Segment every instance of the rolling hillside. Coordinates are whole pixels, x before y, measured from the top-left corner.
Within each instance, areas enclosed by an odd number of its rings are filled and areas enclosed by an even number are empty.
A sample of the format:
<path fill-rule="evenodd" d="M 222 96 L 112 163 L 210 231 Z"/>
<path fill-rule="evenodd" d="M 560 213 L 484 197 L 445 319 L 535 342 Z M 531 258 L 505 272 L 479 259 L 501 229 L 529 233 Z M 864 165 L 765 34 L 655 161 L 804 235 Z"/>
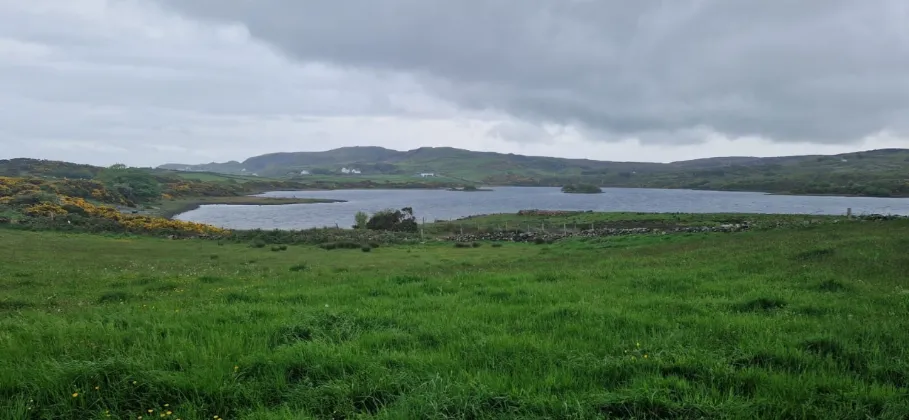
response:
<path fill-rule="evenodd" d="M 305 178 L 312 175 L 339 175 L 344 168 L 358 170 L 361 177 L 390 176 L 414 177 L 421 173 L 431 173 L 451 179 L 494 185 L 558 186 L 570 183 L 589 183 L 609 187 L 685 188 L 804 194 L 838 194 L 880 196 L 909 196 L 909 149 L 885 149 L 834 155 L 817 155 L 774 157 L 722 157 L 665 163 L 596 161 L 470 151 L 452 148 L 423 148 L 407 151 L 398 151 L 377 147 L 349 147 L 320 152 L 274 153 L 250 158 L 243 162 L 216 163 L 201 165 L 170 164 L 160 167 L 177 170 L 193 170 L 235 174 L 255 173 L 262 176 Z"/>

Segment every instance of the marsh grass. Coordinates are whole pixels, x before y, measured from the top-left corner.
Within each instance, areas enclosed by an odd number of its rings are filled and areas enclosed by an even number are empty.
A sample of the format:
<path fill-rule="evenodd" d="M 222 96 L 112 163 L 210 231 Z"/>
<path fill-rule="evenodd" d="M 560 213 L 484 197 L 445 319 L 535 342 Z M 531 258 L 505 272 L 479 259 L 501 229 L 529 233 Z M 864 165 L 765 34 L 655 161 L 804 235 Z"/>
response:
<path fill-rule="evenodd" d="M 900 419 L 909 411 L 909 325 L 906 277 L 909 261 L 904 248 L 909 222 L 895 221 L 749 233 L 559 241 L 551 245 L 511 244 L 493 250 L 444 244 L 382 247 L 381 252 L 327 252 L 316 247 L 294 247 L 292 252 L 264 252 L 247 244 L 109 237 L 0 230 L 0 418 L 117 419 L 168 419 L 404 418 L 575 418 L 857 418 Z"/>

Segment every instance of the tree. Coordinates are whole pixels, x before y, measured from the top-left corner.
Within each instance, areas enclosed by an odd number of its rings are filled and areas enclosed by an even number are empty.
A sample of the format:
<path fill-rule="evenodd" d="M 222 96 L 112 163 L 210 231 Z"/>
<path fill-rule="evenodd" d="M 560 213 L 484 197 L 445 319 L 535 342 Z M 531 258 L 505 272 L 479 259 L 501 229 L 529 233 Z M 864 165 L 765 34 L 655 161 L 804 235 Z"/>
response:
<path fill-rule="evenodd" d="M 355 215 L 355 219 L 356 223 L 354 227 L 357 229 L 366 229 L 369 218 L 368 214 L 362 211 L 358 211 Z"/>
<path fill-rule="evenodd" d="M 400 210 L 384 210 L 376 213 L 370 218 L 366 224 L 367 229 L 374 230 L 380 230 L 404 232 L 415 232 L 419 229 L 413 214 L 413 209 L 409 207 L 405 207 Z"/>

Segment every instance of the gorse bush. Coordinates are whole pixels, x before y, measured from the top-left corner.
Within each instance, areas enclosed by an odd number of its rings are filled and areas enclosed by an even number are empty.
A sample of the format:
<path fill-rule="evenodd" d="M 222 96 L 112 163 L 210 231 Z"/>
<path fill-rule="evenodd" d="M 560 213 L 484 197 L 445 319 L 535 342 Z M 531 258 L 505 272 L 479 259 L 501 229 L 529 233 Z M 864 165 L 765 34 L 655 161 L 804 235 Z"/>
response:
<path fill-rule="evenodd" d="M 229 231 L 208 225 L 135 214 L 126 214 L 113 207 L 95 205 L 80 197 L 60 196 L 38 192 L 33 194 L 29 193 L 27 202 L 30 203 L 37 197 L 44 201 L 31 204 L 23 204 L 18 206 L 22 215 L 29 216 L 20 221 L 22 226 L 28 228 L 75 231 L 134 233 L 140 233 L 181 236 L 221 236 Z"/>

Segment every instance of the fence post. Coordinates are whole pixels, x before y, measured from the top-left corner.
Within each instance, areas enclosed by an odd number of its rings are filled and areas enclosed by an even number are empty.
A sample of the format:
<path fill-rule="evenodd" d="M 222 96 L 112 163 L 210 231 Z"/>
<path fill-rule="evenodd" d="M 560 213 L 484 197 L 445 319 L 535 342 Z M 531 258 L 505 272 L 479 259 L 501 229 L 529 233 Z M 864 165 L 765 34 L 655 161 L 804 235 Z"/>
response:
<path fill-rule="evenodd" d="M 567 223 L 563 223 L 563 234 L 566 234 L 567 236 Z"/>
<path fill-rule="evenodd" d="M 508 229 L 507 220 L 504 224 L 504 231 L 506 231 L 506 233 Z"/>
<path fill-rule="evenodd" d="M 852 216 L 852 208 L 847 208 L 847 217 L 851 218 Z"/>

